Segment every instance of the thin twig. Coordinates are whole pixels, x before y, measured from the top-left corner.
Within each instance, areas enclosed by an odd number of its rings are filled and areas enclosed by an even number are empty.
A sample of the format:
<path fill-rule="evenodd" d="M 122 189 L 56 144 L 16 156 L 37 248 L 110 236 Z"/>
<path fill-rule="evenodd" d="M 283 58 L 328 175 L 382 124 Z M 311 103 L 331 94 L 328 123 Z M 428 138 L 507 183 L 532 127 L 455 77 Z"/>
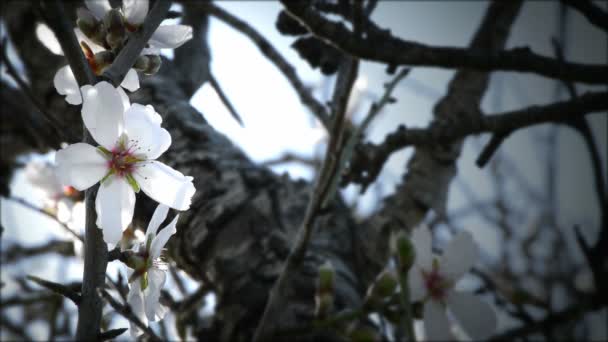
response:
<path fill-rule="evenodd" d="M 310 91 L 299 78 L 294 68 L 273 46 L 270 42 L 246 22 L 234 16 L 211 2 L 200 2 L 199 5 L 209 14 L 227 24 L 248 37 L 273 64 L 283 73 L 298 95 L 302 103 L 307 106 L 322 124 L 328 129 L 330 128 L 330 120 L 325 106 L 312 96 Z"/>
<path fill-rule="evenodd" d="M 232 104 L 223 91 L 219 83 L 213 75 L 214 74 L 209 74 L 209 80 L 212 87 L 215 91 L 224 105 L 228 110 L 232 117 L 239 123 L 241 127 L 244 127 L 243 121 L 238 113 Z"/>
<path fill-rule="evenodd" d="M 25 277 L 41 286 L 46 288 L 52 291 L 57 294 L 61 295 L 71 300 L 74 304 L 79 305 L 81 301 L 81 296 L 75 291 L 71 288 L 62 284 L 57 283 L 42 279 L 31 275 Z"/>
<path fill-rule="evenodd" d="M 99 290 L 101 296 L 106 299 L 112 308 L 121 315 L 141 329 L 151 341 L 155 341 L 159 342 L 162 341 L 149 326 L 145 325 L 133 312 L 129 306 L 121 304 L 112 297 L 107 291 L 103 290 Z"/>
<path fill-rule="evenodd" d="M 16 197 L 4 197 L 8 200 L 19 204 L 27 208 L 37 212 L 53 220 L 59 224 L 59 226 L 75 238 L 83 242 L 84 238 L 79 234 L 75 232 L 64 223 L 60 221 L 57 217 L 46 211 L 45 210 L 34 205 L 22 198 Z"/>

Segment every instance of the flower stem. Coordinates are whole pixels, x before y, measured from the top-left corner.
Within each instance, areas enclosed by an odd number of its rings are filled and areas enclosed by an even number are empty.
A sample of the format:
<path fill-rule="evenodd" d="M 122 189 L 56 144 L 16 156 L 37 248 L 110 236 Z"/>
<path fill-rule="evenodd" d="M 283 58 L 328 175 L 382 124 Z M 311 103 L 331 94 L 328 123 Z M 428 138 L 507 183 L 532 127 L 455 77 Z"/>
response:
<path fill-rule="evenodd" d="M 409 273 L 406 271 L 404 272 L 400 272 L 399 276 L 400 288 L 400 298 L 401 304 L 403 308 L 403 314 L 401 318 L 401 322 L 402 326 L 405 330 L 409 338 L 409 341 L 416 342 L 416 337 L 414 332 L 413 323 L 412 311 L 411 310 L 410 295 L 407 278 Z"/>

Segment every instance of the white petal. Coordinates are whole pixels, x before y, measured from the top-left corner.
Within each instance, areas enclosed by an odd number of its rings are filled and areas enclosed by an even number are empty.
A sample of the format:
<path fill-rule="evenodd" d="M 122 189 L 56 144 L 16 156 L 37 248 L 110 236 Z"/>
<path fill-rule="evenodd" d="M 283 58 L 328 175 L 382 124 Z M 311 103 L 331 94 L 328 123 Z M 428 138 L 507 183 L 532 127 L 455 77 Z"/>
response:
<path fill-rule="evenodd" d="M 123 99 L 118 90 L 106 81 L 102 81 L 93 86 L 86 85 L 82 87 L 83 98 L 82 117 L 85 125 L 97 143 L 110 150 L 113 148 L 119 136 L 123 133 L 124 125 L 124 114 Z"/>
<path fill-rule="evenodd" d="M 97 225 L 103 229 L 104 242 L 111 244 L 116 244 L 121 240 L 123 232 L 132 221 L 135 203 L 135 194 L 130 185 L 126 182 L 124 178 L 113 176 L 109 176 L 100 186 L 96 199 Z"/>
<path fill-rule="evenodd" d="M 38 23 L 36 29 L 36 35 L 39 41 L 48 49 L 53 53 L 57 55 L 63 55 L 63 52 L 61 46 L 54 33 L 47 25 L 42 23 Z"/>
<path fill-rule="evenodd" d="M 408 284 L 410 292 L 410 301 L 413 302 L 421 301 L 427 294 L 427 290 L 422 276 L 421 269 L 415 264 L 408 273 Z"/>
<path fill-rule="evenodd" d="M 133 25 L 138 25 L 142 24 L 145 19 L 148 12 L 149 4 L 149 0 L 123 0 L 123 11 L 125 18 L 127 22 Z"/>
<path fill-rule="evenodd" d="M 120 85 L 131 92 L 133 92 L 139 89 L 140 85 L 138 75 L 135 69 L 130 69 L 126 74 L 124 79 Z"/>
<path fill-rule="evenodd" d="M 450 332 L 450 326 L 445 309 L 441 304 L 432 300 L 425 302 L 423 315 L 426 340 L 431 341 L 451 341 L 453 338 Z"/>
<path fill-rule="evenodd" d="M 55 156 L 55 161 L 57 165 L 57 176 L 62 184 L 72 186 L 78 190 L 82 191 L 92 186 L 105 176 L 108 171 L 107 161 L 101 153 L 94 147 L 85 143 L 78 143 L 67 146 L 63 149 L 58 151 Z"/>
<path fill-rule="evenodd" d="M 141 55 L 158 55 L 162 52 L 161 51 L 160 49 L 156 47 L 150 46 L 151 47 L 144 48 L 140 54 Z"/>
<path fill-rule="evenodd" d="M 172 220 L 170 224 L 163 228 L 153 240 L 150 249 L 150 254 L 151 258 L 155 259 L 160 257 L 161 251 L 166 244 L 168 240 L 172 235 L 176 233 L 176 225 L 179 215 L 175 215 L 177 216 Z"/>
<path fill-rule="evenodd" d="M 440 273 L 450 281 L 455 282 L 471 269 L 478 256 L 478 251 L 477 246 L 473 240 L 472 236 L 469 232 L 461 231 L 456 235 L 444 250 L 440 263 Z"/>
<path fill-rule="evenodd" d="M 138 104 L 132 104 L 125 114 L 125 130 L 130 141 L 132 140 L 137 144 L 135 153 L 145 154 L 146 159 L 156 159 L 170 147 L 171 143 L 171 137 L 168 131 L 161 127 L 162 118 L 155 111 L 153 107 L 149 105 L 145 106 Z"/>
<path fill-rule="evenodd" d="M 140 289 L 140 284 L 138 280 L 131 284 L 131 286 L 127 297 L 127 301 L 133 313 L 145 324 L 147 324 L 146 313 L 145 315 L 143 294 Z M 136 337 L 140 336 L 144 332 L 136 325 L 130 322 L 130 331 L 132 336 Z"/>
<path fill-rule="evenodd" d="M 85 42 L 89 47 L 93 53 L 94 54 L 107 50 L 102 46 L 101 46 L 94 42 L 85 35 L 79 28 L 75 28 L 74 31 L 75 34 L 79 43 Z"/>
<path fill-rule="evenodd" d="M 85 5 L 98 20 L 102 20 L 104 17 L 106 12 L 108 12 L 111 8 L 111 6 L 109 0 L 85 0 Z"/>
<path fill-rule="evenodd" d="M 191 203 L 191 199 L 195 191 L 192 181 L 192 177 L 186 177 L 180 172 L 173 169 L 162 163 L 155 161 L 147 161 L 139 164 L 133 175 L 144 193 L 156 201 L 178 210 L 185 210 L 189 209 Z"/>
<path fill-rule="evenodd" d="M 165 219 L 167 215 L 169 209 L 170 208 L 162 204 L 159 204 L 156 209 L 148 225 L 146 232 L 145 242 L 147 243 L 148 239 L 151 236 L 153 239 L 155 237 L 157 232 L 160 225 Z"/>
<path fill-rule="evenodd" d="M 149 41 L 149 44 L 154 47 L 161 49 L 167 48 L 172 49 L 179 47 L 192 38 L 192 27 L 185 25 L 163 25 L 158 27 L 154 33 Z"/>
<path fill-rule="evenodd" d="M 131 106 L 129 97 L 123 89 L 122 87 L 118 87 L 117 90 L 119 93 L 121 97 L 123 104 L 123 108 L 128 108 Z"/>
<path fill-rule="evenodd" d="M 58 70 L 55 75 L 53 81 L 55 87 L 58 93 L 62 95 L 66 95 L 66 102 L 73 105 L 78 105 L 82 103 L 82 99 L 78 85 L 78 84 L 69 65 L 66 65 Z"/>
<path fill-rule="evenodd" d="M 166 310 L 159 302 L 160 294 L 161 290 L 165 283 L 166 279 L 166 273 L 158 268 L 153 267 L 148 270 L 148 286 L 144 292 L 144 303 L 147 318 L 151 321 L 156 321 L 163 318 Z"/>
<path fill-rule="evenodd" d="M 469 293 L 451 291 L 447 299 L 448 308 L 461 325 L 467 334 L 474 340 L 484 340 L 491 336 L 496 331 L 497 325 L 497 318 L 493 309 L 490 305 L 474 295 Z"/>
<path fill-rule="evenodd" d="M 432 238 L 430 230 L 427 226 L 421 225 L 413 230 L 411 236 L 411 240 L 415 248 L 416 257 L 415 255 L 415 264 L 419 266 L 423 269 L 428 271 L 431 270 L 433 257 L 432 250 Z"/>

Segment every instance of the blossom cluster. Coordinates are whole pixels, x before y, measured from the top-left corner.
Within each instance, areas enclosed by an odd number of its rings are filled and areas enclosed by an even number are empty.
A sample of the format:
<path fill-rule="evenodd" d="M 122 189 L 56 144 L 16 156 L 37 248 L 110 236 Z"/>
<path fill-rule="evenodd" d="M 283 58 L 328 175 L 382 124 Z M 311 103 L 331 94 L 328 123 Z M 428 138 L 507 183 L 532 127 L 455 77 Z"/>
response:
<path fill-rule="evenodd" d="M 33 164 L 28 172 L 32 184 L 41 187 L 54 202 L 69 197 L 67 190 L 77 193 L 100 183 L 95 200 L 96 226 L 103 231 L 103 240 L 109 245 L 125 248 L 123 233 L 132 223 L 137 193 L 141 192 L 159 203 L 148 225 L 144 241 L 135 243 L 129 252 L 127 262 L 130 288 L 127 300 L 136 316 L 145 323 L 162 319 L 166 310 L 159 302 L 160 292 L 166 280 L 166 268 L 161 260 L 162 249 L 176 230 L 179 214 L 163 229 L 158 230 L 168 214 L 170 208 L 181 211 L 188 210 L 195 191 L 192 178 L 157 160 L 171 146 L 171 134 L 161 126 L 162 118 L 151 105 L 132 103 L 123 88 L 133 92 L 140 89 L 138 71 L 149 76 L 159 70 L 161 60 L 158 55 L 161 49 L 178 47 L 192 38 L 192 28 L 184 25 L 160 25 L 118 88 L 105 81 L 79 86 L 69 65 L 59 68 L 53 80 L 58 93 L 65 96 L 66 102 L 72 105 L 82 105 L 81 114 L 84 125 L 94 140 L 94 144 L 74 143 L 56 152 L 54 168 Z M 74 31 L 90 67 L 99 76 L 110 65 L 133 33 L 137 32 L 146 19 L 149 7 L 149 0 L 123 0 L 121 8 L 112 8 L 108 0 L 84 0 L 86 8 L 79 8 L 77 26 Z M 43 41 L 51 51 L 62 55 L 59 42 L 50 33 Z M 136 337 L 143 332 L 132 323 L 130 332 Z M 51 31 L 45 27 L 38 27 L 39 36 Z"/>

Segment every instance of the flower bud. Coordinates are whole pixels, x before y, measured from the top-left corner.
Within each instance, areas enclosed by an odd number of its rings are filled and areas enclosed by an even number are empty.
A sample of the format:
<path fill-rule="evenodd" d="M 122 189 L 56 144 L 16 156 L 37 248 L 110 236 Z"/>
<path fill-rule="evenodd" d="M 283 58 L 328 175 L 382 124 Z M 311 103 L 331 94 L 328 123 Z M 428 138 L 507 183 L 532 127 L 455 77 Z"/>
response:
<path fill-rule="evenodd" d="M 333 293 L 335 286 L 335 271 L 331 262 L 327 261 L 322 265 L 319 268 L 318 289 L 317 287 L 318 292 L 323 293 Z"/>
<path fill-rule="evenodd" d="M 147 69 L 142 71 L 147 75 L 152 75 L 158 72 L 162 63 L 160 56 L 156 55 L 146 55 L 149 59 L 149 64 Z"/>
<path fill-rule="evenodd" d="M 400 231 L 394 235 L 393 235 L 391 243 L 392 251 L 396 255 L 398 263 L 398 267 L 400 272 L 406 272 L 410 269 L 414 262 L 415 258 L 415 249 L 406 233 L 402 231 Z"/>
<path fill-rule="evenodd" d="M 107 12 L 104 18 L 104 24 L 106 28 L 108 33 L 111 33 L 117 35 L 124 35 L 125 29 L 124 23 L 124 19 L 122 15 L 118 9 L 112 9 Z"/>
<path fill-rule="evenodd" d="M 136 60 L 133 66 L 133 68 L 139 71 L 143 71 L 142 72 L 148 69 L 150 65 L 150 59 L 149 57 L 144 55 L 140 55 Z"/>
<path fill-rule="evenodd" d="M 114 60 L 115 56 L 112 52 L 108 51 L 100 51 L 94 55 L 94 59 L 95 71 L 96 74 L 100 74 L 104 69 L 112 64 Z"/>
<path fill-rule="evenodd" d="M 366 307 L 373 309 L 379 309 L 383 306 L 385 299 L 391 296 L 394 292 L 397 286 L 398 282 L 392 271 L 385 270 L 379 274 L 374 282 L 368 289 L 364 302 Z"/>
<path fill-rule="evenodd" d="M 95 35 L 95 30 L 99 23 L 96 19 L 91 12 L 83 8 L 77 8 L 77 25 L 80 29 L 87 37 L 91 37 Z"/>

